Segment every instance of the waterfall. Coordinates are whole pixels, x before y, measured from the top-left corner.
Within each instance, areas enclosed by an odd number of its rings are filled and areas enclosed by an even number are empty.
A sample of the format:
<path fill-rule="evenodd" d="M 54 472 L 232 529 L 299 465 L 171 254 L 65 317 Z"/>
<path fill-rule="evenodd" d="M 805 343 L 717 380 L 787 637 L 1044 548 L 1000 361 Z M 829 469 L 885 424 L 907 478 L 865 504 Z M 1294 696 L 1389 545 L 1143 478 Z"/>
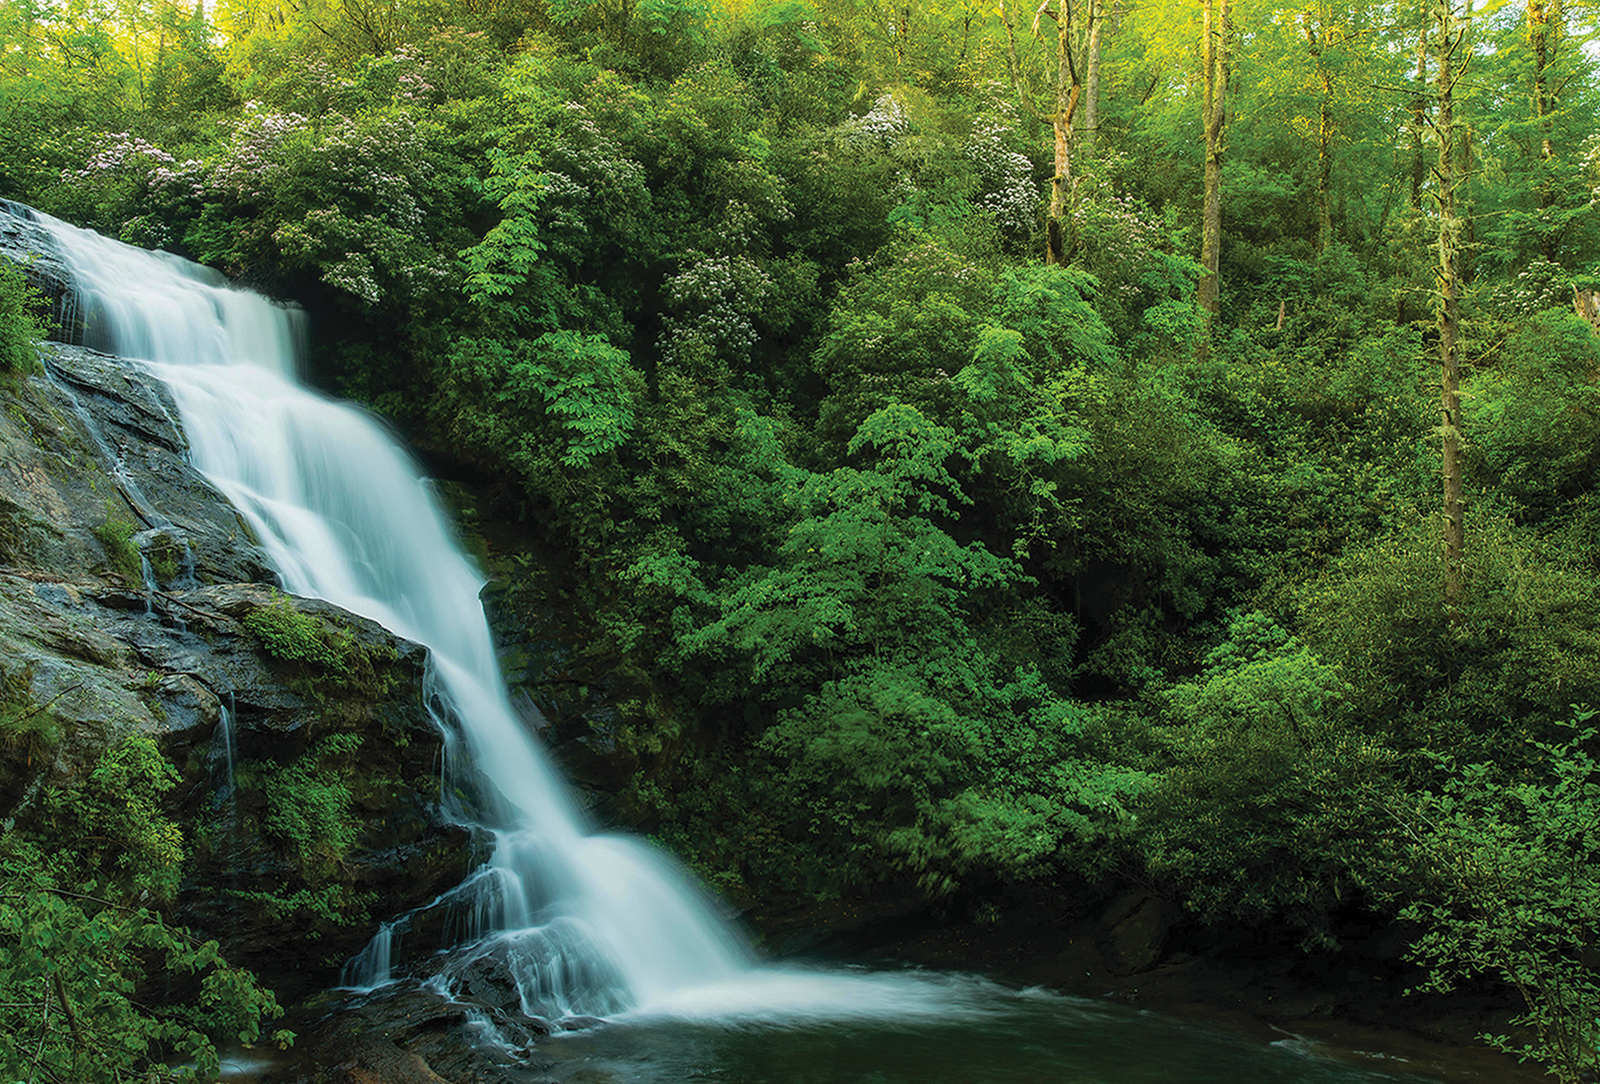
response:
<path fill-rule="evenodd" d="M 38 214 L 72 271 L 86 341 L 126 358 L 140 360 L 170 388 L 197 467 L 228 496 L 256 533 L 289 591 L 334 602 L 430 648 L 432 673 L 466 737 L 464 754 L 490 791 L 487 828 L 496 842 L 490 860 L 452 893 L 468 918 L 458 955 L 502 953 L 528 1013 L 548 1017 L 659 1013 L 702 1016 L 847 1016 L 949 1012 L 945 984 L 906 977 L 849 975 L 759 964 L 742 936 L 720 917 L 715 903 L 668 858 L 635 838 L 594 831 L 509 703 L 478 596 L 484 582 L 462 551 L 413 460 L 373 417 L 307 389 L 296 380 L 304 333 L 296 313 L 229 284 L 213 271 L 170 255 L 139 250 Z M 370 987 L 387 979 L 393 945 L 403 922 L 384 926 L 349 972 Z"/>

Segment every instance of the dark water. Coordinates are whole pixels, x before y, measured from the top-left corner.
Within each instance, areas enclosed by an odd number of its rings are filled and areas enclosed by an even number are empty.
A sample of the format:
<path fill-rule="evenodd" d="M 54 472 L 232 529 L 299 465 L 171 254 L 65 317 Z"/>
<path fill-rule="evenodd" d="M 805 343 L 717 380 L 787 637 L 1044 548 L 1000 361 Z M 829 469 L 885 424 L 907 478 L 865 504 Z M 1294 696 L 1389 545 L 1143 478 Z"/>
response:
<path fill-rule="evenodd" d="M 1121 1005 L 1026 991 L 997 994 L 986 1010 L 912 1022 L 817 1022 L 792 1026 L 720 1024 L 680 1019 L 624 1020 L 543 1041 L 526 1069 L 507 1073 L 517 1082 L 552 1081 L 561 1084 L 931 1084 L 1369 1084 L 1440 1079 L 1410 1072 L 1401 1060 L 1333 1050 L 1289 1035 L 1270 1043 L 1207 1025 L 1192 1024 Z"/>

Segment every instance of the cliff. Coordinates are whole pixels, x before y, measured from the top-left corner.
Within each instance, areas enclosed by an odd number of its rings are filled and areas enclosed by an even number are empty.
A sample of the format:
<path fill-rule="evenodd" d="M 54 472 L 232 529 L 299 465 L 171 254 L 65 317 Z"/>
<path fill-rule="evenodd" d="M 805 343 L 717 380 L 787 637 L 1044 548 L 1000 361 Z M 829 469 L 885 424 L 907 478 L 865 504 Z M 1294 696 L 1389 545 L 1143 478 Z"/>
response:
<path fill-rule="evenodd" d="M 425 707 L 425 650 L 328 603 L 289 597 L 278 590 L 265 558 L 225 498 L 189 465 L 175 409 L 164 388 L 137 364 L 78 346 L 45 344 L 42 374 L 0 379 L 0 689 L 26 725 L 0 734 L 0 822 L 8 831 L 42 817 L 45 794 L 84 778 L 107 748 L 132 731 L 151 735 L 181 776 L 164 809 L 183 828 L 184 877 L 168 918 L 220 943 L 227 955 L 291 1001 L 338 981 L 339 966 L 366 943 L 380 919 L 425 903 L 460 880 L 472 864 L 472 841 L 440 806 L 444 735 Z M 71 298 L 49 253 L 31 260 L 27 220 L 0 214 L 0 255 L 24 264 L 50 297 Z"/>

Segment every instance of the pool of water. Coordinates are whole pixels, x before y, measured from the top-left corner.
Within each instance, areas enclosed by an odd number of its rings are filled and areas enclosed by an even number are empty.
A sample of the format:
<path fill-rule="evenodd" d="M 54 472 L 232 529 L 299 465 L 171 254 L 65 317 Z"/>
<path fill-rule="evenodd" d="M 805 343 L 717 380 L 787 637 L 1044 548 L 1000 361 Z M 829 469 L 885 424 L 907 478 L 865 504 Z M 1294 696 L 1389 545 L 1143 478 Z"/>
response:
<path fill-rule="evenodd" d="M 1440 1076 L 1418 1073 L 1399 1057 L 1343 1051 L 1287 1034 L 1271 1042 L 1204 1023 L 1193 1023 L 1119 1004 L 987 986 L 982 1000 L 973 999 L 944 1018 L 922 1014 L 907 1020 L 761 1022 L 751 1019 L 721 1022 L 664 1015 L 617 1019 L 593 1028 L 547 1038 L 522 1068 L 507 1068 L 507 1079 L 524 1084 L 687 1084 L 701 1080 L 718 1084 L 1361 1084 L 1438 1081 Z"/>

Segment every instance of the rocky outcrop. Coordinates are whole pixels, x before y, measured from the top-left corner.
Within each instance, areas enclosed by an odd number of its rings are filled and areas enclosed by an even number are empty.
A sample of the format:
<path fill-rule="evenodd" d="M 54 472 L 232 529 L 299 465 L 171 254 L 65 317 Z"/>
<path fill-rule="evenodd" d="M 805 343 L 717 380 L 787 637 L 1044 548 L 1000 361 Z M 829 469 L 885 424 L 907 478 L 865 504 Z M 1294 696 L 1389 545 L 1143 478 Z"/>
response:
<path fill-rule="evenodd" d="M 18 265 L 24 272 L 33 286 L 49 301 L 59 317 L 72 306 L 70 281 L 71 277 L 65 263 L 55 255 L 55 248 L 47 233 L 38 223 L 37 214 L 32 208 L 6 200 L 0 200 L 0 258 Z"/>
<path fill-rule="evenodd" d="M 223 943 L 225 953 L 291 1000 L 336 982 L 340 964 L 364 945 L 380 918 L 416 907 L 458 882 L 471 866 L 472 840 L 440 810 L 441 730 L 424 706 L 426 651 L 337 606 L 283 595 L 249 531 L 222 496 L 186 462 L 184 438 L 166 390 L 137 365 L 83 348 L 46 344 L 43 375 L 0 379 L 0 685 L 52 725 L 0 733 L 0 818 L 25 822 L 46 789 L 83 779 L 106 749 L 132 731 L 152 735 L 181 775 L 166 810 L 184 829 L 186 861 L 173 919 Z"/>

